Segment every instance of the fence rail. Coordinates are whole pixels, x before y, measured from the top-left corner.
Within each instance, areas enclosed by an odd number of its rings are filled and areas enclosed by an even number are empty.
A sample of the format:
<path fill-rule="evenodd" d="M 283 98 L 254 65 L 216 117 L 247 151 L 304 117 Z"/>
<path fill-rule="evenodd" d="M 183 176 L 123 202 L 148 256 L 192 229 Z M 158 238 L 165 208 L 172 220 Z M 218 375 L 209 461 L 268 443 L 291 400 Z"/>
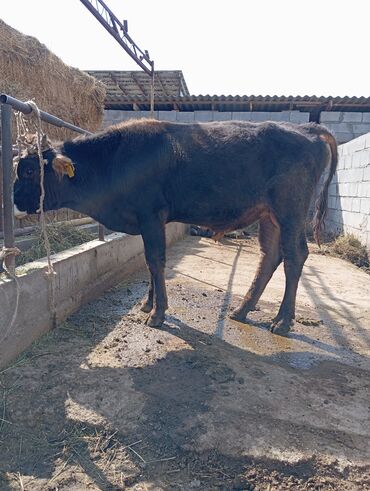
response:
<path fill-rule="evenodd" d="M 13 157 L 12 134 L 12 111 L 15 110 L 29 115 L 32 111 L 32 107 L 28 104 L 6 94 L 0 94 L 1 116 L 1 153 L 2 175 L 2 208 L 4 248 L 13 248 L 15 245 L 14 220 L 13 176 Z M 40 111 L 41 120 L 58 127 L 62 127 L 78 133 L 87 135 L 92 133 L 87 130 L 78 127 L 44 111 Z M 15 269 L 15 257 L 11 255 L 5 258 L 5 263 L 8 269 L 13 273 Z M 99 239 L 104 241 L 104 227 L 99 224 Z"/>

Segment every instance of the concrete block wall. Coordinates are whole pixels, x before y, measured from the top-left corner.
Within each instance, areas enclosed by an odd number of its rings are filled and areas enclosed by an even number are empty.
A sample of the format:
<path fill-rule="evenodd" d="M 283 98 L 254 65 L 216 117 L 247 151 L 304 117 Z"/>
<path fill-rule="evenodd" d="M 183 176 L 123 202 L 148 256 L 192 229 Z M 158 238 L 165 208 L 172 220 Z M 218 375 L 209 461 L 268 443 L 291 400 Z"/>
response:
<path fill-rule="evenodd" d="M 347 142 L 353 139 L 370 132 L 370 113 L 352 112 L 336 112 L 332 111 L 330 112 L 322 111 L 320 115 L 320 123 L 322 123 L 330 129 L 336 136 L 338 143 L 342 143 Z"/>
<path fill-rule="evenodd" d="M 298 123 L 304 123 L 309 121 L 309 113 L 297 111 L 267 112 L 245 112 L 227 111 L 223 112 L 215 111 L 196 111 L 192 112 L 170 111 L 155 111 L 154 116 L 157 120 L 187 123 L 198 122 L 224 121 L 229 120 L 242 120 L 259 122 L 262 121 L 288 121 Z M 150 111 L 134 111 L 112 110 L 105 110 L 103 123 L 105 127 L 130 119 L 136 119 L 150 117 Z"/>
<path fill-rule="evenodd" d="M 328 214 L 326 222 L 327 230 L 336 233 L 351 233 L 357 236 L 370 250 L 370 132 L 349 142 L 339 146 L 339 160 L 337 172 L 329 188 Z"/>
<path fill-rule="evenodd" d="M 272 112 L 244 112 L 230 111 L 226 112 L 212 111 L 196 111 L 192 112 L 170 111 L 155 111 L 154 115 L 156 119 L 164 121 L 182 122 L 186 123 L 230 120 L 265 121 L 288 121 L 296 123 L 304 123 L 309 121 L 309 112 L 292 111 Z M 350 112 L 334 112 L 322 111 L 320 115 L 320 122 L 324 124 L 333 131 L 339 143 L 345 143 L 359 136 L 370 132 L 370 113 Z M 105 127 L 130 119 L 134 119 L 150 117 L 150 111 L 137 111 L 105 110 L 103 123 Z"/>

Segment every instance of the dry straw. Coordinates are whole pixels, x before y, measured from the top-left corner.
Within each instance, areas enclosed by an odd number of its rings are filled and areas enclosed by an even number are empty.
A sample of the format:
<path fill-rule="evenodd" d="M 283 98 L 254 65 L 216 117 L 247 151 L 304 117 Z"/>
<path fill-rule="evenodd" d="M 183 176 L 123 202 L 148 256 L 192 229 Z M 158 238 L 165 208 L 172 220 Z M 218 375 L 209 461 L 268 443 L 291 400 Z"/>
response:
<path fill-rule="evenodd" d="M 66 65 L 35 38 L 23 34 L 9 26 L 0 19 L 0 92 L 4 92 L 21 100 L 33 99 L 40 108 L 78 126 L 91 131 L 97 131 L 101 126 L 104 106 L 105 90 L 103 84 L 84 72 Z M 45 130 L 50 137 L 56 139 L 65 139 L 76 135 L 68 130 L 45 124 Z"/>

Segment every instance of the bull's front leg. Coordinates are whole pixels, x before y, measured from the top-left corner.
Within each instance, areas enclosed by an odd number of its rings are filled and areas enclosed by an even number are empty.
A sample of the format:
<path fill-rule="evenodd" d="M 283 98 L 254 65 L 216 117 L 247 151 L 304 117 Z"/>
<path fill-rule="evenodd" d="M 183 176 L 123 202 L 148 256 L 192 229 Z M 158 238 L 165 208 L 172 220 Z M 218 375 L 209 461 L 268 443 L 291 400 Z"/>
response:
<path fill-rule="evenodd" d="M 148 297 L 144 305 L 149 308 L 151 297 L 153 306 L 147 324 L 152 327 L 159 327 L 163 324 L 165 317 L 165 312 L 168 308 L 164 274 L 165 264 L 165 223 L 157 217 L 149 217 L 140 223 L 141 234 L 143 239 L 145 252 L 146 261 L 151 275 L 151 285 L 149 289 Z"/>
<path fill-rule="evenodd" d="M 154 292 L 154 281 L 153 276 L 154 275 L 150 274 L 150 281 L 148 290 L 146 298 L 143 301 L 140 307 L 140 309 L 144 312 L 149 313 L 151 312 L 153 308 Z"/>

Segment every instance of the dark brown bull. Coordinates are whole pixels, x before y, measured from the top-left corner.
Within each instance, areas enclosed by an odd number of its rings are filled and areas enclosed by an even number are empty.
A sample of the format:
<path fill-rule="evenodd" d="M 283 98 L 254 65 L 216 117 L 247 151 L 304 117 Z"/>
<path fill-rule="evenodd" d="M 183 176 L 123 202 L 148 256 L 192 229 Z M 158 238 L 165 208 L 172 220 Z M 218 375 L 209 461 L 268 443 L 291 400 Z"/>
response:
<path fill-rule="evenodd" d="M 110 229 L 131 234 L 142 234 L 147 262 L 151 275 L 151 286 L 141 310 L 151 313 L 148 322 L 150 326 L 160 326 L 164 320 L 167 303 L 164 274 L 165 262 L 165 224 L 174 221 L 205 226 L 219 233 L 248 226 L 259 219 L 260 226 L 259 236 L 262 256 L 256 276 L 241 305 L 231 316 L 242 321 L 255 306 L 277 266 L 283 259 L 286 278 L 285 294 L 278 313 L 272 325 L 277 332 L 287 333 L 294 318 L 297 286 L 308 251 L 305 234 L 305 223 L 311 199 L 320 177 L 328 166 L 329 173 L 318 201 L 314 227 L 316 238 L 326 210 L 328 187 L 337 165 L 337 146 L 334 138 L 326 128 L 315 124 L 298 125 L 273 123 L 226 122 L 185 125 L 148 120 L 125 122 L 94 136 L 81 137 L 44 152 L 44 157 L 48 163 L 45 167 L 45 210 L 67 207 L 91 216 Z M 19 162 L 15 187 L 15 203 L 19 210 L 34 214 L 39 206 L 40 190 L 40 178 L 38 158 L 30 155 Z"/>

